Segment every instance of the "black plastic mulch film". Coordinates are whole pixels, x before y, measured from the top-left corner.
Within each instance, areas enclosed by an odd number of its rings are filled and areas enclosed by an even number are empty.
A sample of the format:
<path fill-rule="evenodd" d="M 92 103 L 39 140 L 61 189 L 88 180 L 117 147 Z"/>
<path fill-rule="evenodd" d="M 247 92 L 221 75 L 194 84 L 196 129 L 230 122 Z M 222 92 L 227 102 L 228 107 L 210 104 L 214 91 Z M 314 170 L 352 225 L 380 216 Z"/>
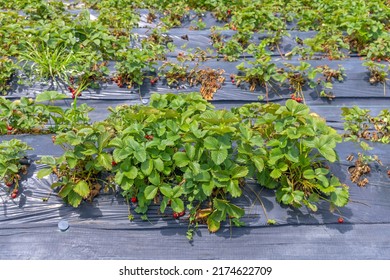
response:
<path fill-rule="evenodd" d="M 326 203 L 320 204 L 318 212 L 313 213 L 304 208 L 298 209 L 281 206 L 276 202 L 272 192 L 249 181 L 244 190 L 245 195 L 235 202 L 246 210 L 243 220 L 247 225 L 241 228 L 231 227 L 226 223 L 216 234 L 209 234 L 206 227 L 201 226 L 190 243 L 186 238 L 187 222 L 157 215 L 158 206 L 152 206 L 148 215 L 149 221 L 143 221 L 138 217 L 130 223 L 128 219 L 128 206 L 120 194 L 103 194 L 95 198 L 91 204 L 86 202 L 76 209 L 67 205 L 53 192 L 47 202 L 42 201 L 51 191 L 52 178 L 38 180 L 35 175 L 42 166 L 33 162 L 27 175 L 21 181 L 19 198 L 13 200 L 5 193 L 1 193 L 0 228 L 0 259 L 203 259 L 390 259 L 390 179 L 386 172 L 390 167 L 390 145 L 376 144 L 370 154 L 378 155 L 384 165 L 373 164 L 368 186 L 361 188 L 350 182 L 348 168 L 352 164 L 346 160 L 348 154 L 360 152 L 358 146 L 350 143 L 342 143 L 337 148 L 340 158 L 339 162 L 331 166 L 333 172 L 346 184 L 350 186 L 351 202 L 340 211 L 347 222 L 337 225 L 338 212 L 331 213 Z M 327 120 L 329 125 L 342 132 L 341 107 L 359 106 L 370 109 L 374 115 L 383 109 L 390 109 L 389 95 L 384 95 L 383 85 L 372 86 L 368 81 L 368 72 L 357 56 L 342 61 L 307 61 L 314 66 L 326 64 L 335 69 L 339 65 L 344 66 L 346 77 L 344 82 L 334 82 L 335 99 L 331 101 L 320 97 L 314 89 L 305 89 L 306 102 L 312 110 Z M 108 115 L 107 106 L 147 103 L 152 93 L 185 92 L 199 91 L 199 87 L 172 89 L 160 83 L 154 86 L 144 83 L 139 92 L 119 88 L 114 84 L 106 84 L 96 91 L 85 91 L 79 99 L 96 109 L 90 113 L 92 120 L 102 120 Z M 222 88 L 217 91 L 211 102 L 218 108 L 229 108 L 251 102 L 257 102 L 264 92 L 239 88 L 231 83 L 228 78 L 231 73 L 237 73 L 236 66 L 245 59 L 232 62 L 212 59 L 202 63 L 202 67 L 225 69 L 226 80 Z M 182 45 L 186 43 L 188 47 L 205 49 L 210 47 L 209 29 L 189 32 L 186 25 L 181 28 L 171 29 L 168 34 L 178 48 L 168 58 L 174 60 Z M 52 144 L 51 135 L 20 135 L 16 136 L 1 136 L 0 141 L 16 137 L 35 148 L 28 154 L 34 161 L 43 155 L 61 155 L 62 149 Z M 33 96 L 49 88 L 45 85 L 38 84 L 27 88 L 15 88 L 6 98 L 12 99 L 24 96 Z M 284 53 L 289 52 L 296 45 L 295 36 L 302 38 L 313 36 L 312 32 L 291 31 L 293 36 L 284 38 L 280 49 Z M 290 97 L 287 87 L 277 94 L 270 92 L 269 101 L 282 103 Z M 276 220 L 277 224 L 269 227 L 262 207 L 257 198 L 259 194 L 269 218 Z M 57 224 L 63 220 L 67 221 L 70 227 L 62 233 Z M 216 23 L 208 14 L 204 19 L 208 27 Z M 58 103 L 66 108 L 72 102 L 70 98 Z M 283 63 L 280 55 L 275 53 L 272 60 Z M 286 62 L 299 64 L 298 59 L 293 57 Z M 147 29 L 139 28 L 137 32 L 142 36 Z M 181 39 L 182 34 L 188 34 L 188 41 Z M 54 89 L 69 94 L 65 88 Z M 227 37 L 232 35 L 233 31 L 225 31 Z M 265 34 L 256 34 L 254 38 L 261 38 Z M 108 65 L 114 72 L 114 62 Z"/>

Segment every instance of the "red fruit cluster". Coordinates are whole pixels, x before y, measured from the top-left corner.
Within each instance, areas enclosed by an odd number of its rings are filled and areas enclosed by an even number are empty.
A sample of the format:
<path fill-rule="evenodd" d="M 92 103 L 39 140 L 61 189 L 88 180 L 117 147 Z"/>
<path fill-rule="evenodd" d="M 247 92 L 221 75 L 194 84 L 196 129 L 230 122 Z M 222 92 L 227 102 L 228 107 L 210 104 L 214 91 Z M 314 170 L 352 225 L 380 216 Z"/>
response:
<path fill-rule="evenodd" d="M 11 195 L 11 198 L 14 199 L 17 197 L 18 193 L 18 189 L 14 189 Z"/>
<path fill-rule="evenodd" d="M 150 82 L 152 86 L 156 84 L 159 79 L 159 77 L 156 77 L 152 79 L 151 78 Z"/>
<path fill-rule="evenodd" d="M 302 103 L 303 101 L 304 100 L 300 97 L 296 97 L 295 94 L 291 94 L 291 99 L 297 101 L 295 102 Z"/>
<path fill-rule="evenodd" d="M 235 78 L 234 80 L 235 76 L 233 75 L 234 74 L 230 75 L 230 77 L 232 84 L 235 84 Z"/>
<path fill-rule="evenodd" d="M 152 135 L 145 135 L 145 139 L 149 140 L 153 140 L 154 136 Z"/>
<path fill-rule="evenodd" d="M 183 212 L 174 212 L 173 214 L 173 218 L 178 219 L 180 217 L 184 216 L 185 215 L 185 211 L 181 211 Z"/>
<path fill-rule="evenodd" d="M 113 77 L 111 80 L 116 83 L 119 88 L 123 87 L 123 81 L 122 76 L 116 76 L 118 77 Z"/>
<path fill-rule="evenodd" d="M 79 96 L 81 96 L 81 93 L 78 93 L 77 95 L 77 90 L 70 86 L 69 85 L 68 89 L 71 93 L 72 95 L 72 99 L 75 99 L 76 95 Z"/>

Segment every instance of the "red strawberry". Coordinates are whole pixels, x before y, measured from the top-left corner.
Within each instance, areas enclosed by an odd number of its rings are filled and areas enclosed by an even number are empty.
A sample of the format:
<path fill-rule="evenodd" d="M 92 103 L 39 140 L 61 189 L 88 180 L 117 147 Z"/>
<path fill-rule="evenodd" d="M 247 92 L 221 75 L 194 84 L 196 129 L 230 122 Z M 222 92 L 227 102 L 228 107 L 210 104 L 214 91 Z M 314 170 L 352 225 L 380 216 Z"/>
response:
<path fill-rule="evenodd" d="M 173 218 L 176 219 L 180 217 L 179 214 L 180 213 L 174 212 L 173 214 Z"/>
<path fill-rule="evenodd" d="M 116 166 L 118 164 L 114 161 L 112 161 L 112 166 Z"/>
<path fill-rule="evenodd" d="M 338 223 L 341 223 L 339 224 L 344 223 L 344 219 L 341 217 L 338 218 Z"/>
<path fill-rule="evenodd" d="M 9 125 L 7 127 L 8 132 L 9 131 L 13 130 L 13 127 Z"/>
<path fill-rule="evenodd" d="M 7 182 L 4 184 L 8 187 L 11 187 L 13 183 L 11 182 Z"/>
<path fill-rule="evenodd" d="M 132 203 L 136 203 L 137 202 L 137 198 L 136 197 L 132 197 L 131 200 Z"/>
<path fill-rule="evenodd" d="M 181 217 L 185 215 L 185 210 L 181 211 L 183 212 L 178 213 L 179 217 Z"/>
<path fill-rule="evenodd" d="M 15 199 L 17 197 L 17 193 L 12 193 L 11 196 L 12 199 Z"/>

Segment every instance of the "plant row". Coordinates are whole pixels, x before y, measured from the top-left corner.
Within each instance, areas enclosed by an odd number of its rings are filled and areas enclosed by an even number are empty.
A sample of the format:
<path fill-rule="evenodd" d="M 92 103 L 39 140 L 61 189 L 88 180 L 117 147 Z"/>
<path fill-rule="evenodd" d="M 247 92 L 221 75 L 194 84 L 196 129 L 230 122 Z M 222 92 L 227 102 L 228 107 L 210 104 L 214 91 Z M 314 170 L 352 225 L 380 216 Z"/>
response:
<path fill-rule="evenodd" d="M 69 130 L 60 130 L 53 138 L 53 142 L 63 148 L 64 154 L 58 157 L 43 156 L 39 162 L 48 165 L 37 173 L 39 178 L 51 175 L 55 179 L 52 187 L 65 202 L 75 207 L 79 206 L 84 200 L 91 200 L 104 190 L 119 191 L 128 202 L 135 205 L 135 212 L 146 220 L 150 204 L 159 204 L 159 214 L 171 214 L 175 219 L 185 215 L 189 222 L 189 238 L 200 224 L 206 223 L 210 232 L 216 232 L 224 221 L 229 220 L 236 225 L 242 225 L 243 209 L 236 205 L 237 199 L 243 195 L 246 179 L 255 179 L 260 186 L 274 190 L 276 202 L 293 207 L 307 207 L 313 211 L 317 211 L 317 205 L 322 201 L 328 202 L 332 211 L 347 204 L 349 197 L 348 188 L 331 172 L 330 165 L 339 159 L 335 147 L 343 138 L 321 118 L 311 113 L 308 107 L 293 100 L 288 100 L 285 105 L 253 103 L 229 110 L 217 110 L 197 93 L 186 94 L 152 95 L 149 106 L 122 106 L 111 108 L 107 119 L 90 124 L 82 118 L 72 123 Z M 19 161 L 28 147 L 20 141 L 15 139 L 1 144 L 5 152 L 0 155 L 0 177 L 7 186 L 17 190 L 21 166 Z M 47 93 L 43 100 L 50 100 Z M 129 218 L 133 220 L 133 216 L 129 211 Z"/>
<path fill-rule="evenodd" d="M 242 80 L 248 82 L 251 90 L 258 86 L 265 87 L 268 93 L 268 81 L 290 80 L 289 73 L 282 77 L 275 72 L 282 71 L 271 60 L 269 50 L 278 49 L 283 36 L 288 36 L 287 23 L 295 21 L 300 29 L 310 28 L 319 31 L 315 37 L 304 40 L 295 37 L 298 46 L 287 54 L 280 54 L 284 60 L 289 59 L 291 55 L 300 54 L 302 59 L 315 58 L 318 52 L 326 53 L 331 59 L 341 59 L 351 51 L 357 51 L 371 59 L 385 60 L 389 59 L 389 9 L 383 1 L 315 1 L 309 4 L 304 1 L 153 1 L 84 1 L 81 11 L 72 14 L 70 6 L 58 1 L 0 1 L 4 9 L 0 14 L 0 93 L 6 94 L 19 83 L 30 84 L 41 82 L 61 83 L 74 97 L 87 88 L 99 88 L 102 83 L 115 82 L 119 87 L 132 88 L 142 85 L 148 77 L 152 86 L 162 79 L 167 80 L 169 85 L 176 86 L 184 81 L 190 85 L 200 84 L 202 94 L 209 100 L 221 85 L 223 70 L 198 67 L 201 62 L 214 57 L 232 61 L 244 55 L 253 57 L 255 61 L 249 61 L 250 66 L 239 65 L 239 77 L 243 73 Z M 227 21 L 225 29 L 234 27 L 237 33 L 228 38 L 221 30 L 215 29 L 210 34 L 210 41 L 216 51 L 184 48 L 186 52 L 179 52 L 177 56 L 178 63 L 166 62 L 168 54 L 172 54 L 176 47 L 166 28 L 152 26 L 144 37 L 132 31 L 139 23 L 139 10 L 148 7 L 150 21 L 156 20 L 154 13 L 160 13 L 162 21 L 169 27 L 168 21 L 181 21 L 194 10 L 200 19 L 203 12 L 209 11 L 220 21 Z M 385 84 L 389 71 L 388 65 L 372 62 L 367 67 L 371 74 L 370 82 Z M 267 31 L 271 33 L 259 43 L 254 43 L 253 36 L 254 31 Z M 110 73 L 107 66 L 109 61 L 115 61 L 115 73 Z M 86 8 L 95 9 L 100 13 L 95 20 Z M 330 69 L 327 74 L 341 76 L 340 69 Z M 299 93 L 299 89 L 292 85 L 294 97 L 303 99 Z M 321 96 L 331 98 L 333 93 L 324 91 Z M 186 62 L 197 62 L 196 67 L 190 68 Z M 286 65 L 287 72 L 294 72 L 296 68 Z M 188 35 L 183 35 L 182 40 L 189 40 Z M 298 66 L 309 71 L 307 66 Z M 73 7 L 80 7 L 74 2 Z M 325 88 L 330 84 L 326 81 Z"/>

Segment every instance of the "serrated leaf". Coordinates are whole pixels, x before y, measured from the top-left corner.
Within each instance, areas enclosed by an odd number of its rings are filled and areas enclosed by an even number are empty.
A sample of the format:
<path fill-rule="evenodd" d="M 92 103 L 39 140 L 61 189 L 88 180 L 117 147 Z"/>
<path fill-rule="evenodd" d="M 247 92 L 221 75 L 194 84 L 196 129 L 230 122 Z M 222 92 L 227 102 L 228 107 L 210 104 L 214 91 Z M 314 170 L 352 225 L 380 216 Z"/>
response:
<path fill-rule="evenodd" d="M 45 168 L 40 170 L 39 170 L 37 174 L 37 178 L 40 179 L 49 175 L 52 174 L 53 171 L 52 168 Z"/>
<path fill-rule="evenodd" d="M 173 192 L 171 186 L 168 184 L 162 184 L 159 188 L 161 193 L 165 196 L 171 198 L 173 196 Z"/>
<path fill-rule="evenodd" d="M 306 179 L 310 180 L 315 178 L 316 176 L 314 170 L 310 169 L 308 169 L 303 172 L 303 177 Z"/>
<path fill-rule="evenodd" d="M 215 138 L 211 136 L 209 136 L 204 139 L 204 147 L 207 149 L 211 150 L 215 150 L 219 149 L 220 145 L 219 141 Z"/>
<path fill-rule="evenodd" d="M 195 153 L 196 151 L 195 147 L 188 143 L 186 144 L 185 145 L 186 154 L 189 159 L 189 160 L 193 161 L 195 157 Z"/>
<path fill-rule="evenodd" d="M 264 168 L 264 162 L 262 158 L 258 157 L 252 157 L 252 161 L 255 165 L 258 171 L 258 172 L 262 172 Z"/>
<path fill-rule="evenodd" d="M 233 179 L 237 179 L 240 178 L 247 176 L 247 175 L 249 171 L 247 167 L 245 166 L 237 166 L 230 171 L 232 180 Z"/>
<path fill-rule="evenodd" d="M 153 185 L 152 185 L 145 187 L 144 194 L 145 198 L 149 200 L 153 199 L 156 195 L 158 190 L 158 187 Z"/>
<path fill-rule="evenodd" d="M 98 152 L 96 148 L 90 148 L 81 152 L 83 153 L 81 154 L 87 155 L 87 156 L 89 155 L 93 155 L 98 153 L 96 152 Z"/>
<path fill-rule="evenodd" d="M 334 192 L 332 193 L 331 194 L 330 198 L 332 203 L 336 206 L 338 207 L 342 207 L 346 205 L 348 203 L 349 199 L 349 192 L 347 188 L 336 188 Z"/>
<path fill-rule="evenodd" d="M 231 217 L 238 218 L 242 217 L 245 213 L 245 211 L 241 208 L 233 204 L 229 203 L 227 209 L 227 214 Z"/>
<path fill-rule="evenodd" d="M 123 171 L 123 175 L 129 179 L 133 180 L 134 179 L 136 178 L 138 174 L 138 170 L 135 166 L 131 166 L 129 170 L 124 172 Z"/>
<path fill-rule="evenodd" d="M 186 153 L 182 152 L 176 152 L 173 156 L 173 160 L 175 160 L 175 164 L 179 167 L 183 167 L 187 166 L 190 162 L 189 158 L 187 157 Z"/>
<path fill-rule="evenodd" d="M 143 162 L 147 159 L 147 155 L 145 150 L 143 149 L 138 150 L 134 151 L 134 155 L 137 160 L 142 163 Z"/>
<path fill-rule="evenodd" d="M 287 153 L 285 155 L 286 158 L 291 161 L 295 163 L 298 163 L 299 161 L 299 150 L 294 146 L 293 146 L 289 148 Z"/>
<path fill-rule="evenodd" d="M 159 158 L 153 160 L 153 164 L 157 171 L 162 172 L 164 169 L 164 165 L 163 161 Z"/>
<path fill-rule="evenodd" d="M 213 190 L 215 186 L 214 181 L 210 181 L 202 184 L 202 189 L 206 196 L 210 196 L 211 195 Z"/>
<path fill-rule="evenodd" d="M 90 193 L 90 189 L 88 185 L 85 181 L 80 181 L 74 186 L 73 191 L 80 195 L 82 198 L 86 198 L 89 194 Z"/>
<path fill-rule="evenodd" d="M 67 184 L 61 188 L 58 194 L 60 197 L 64 199 L 73 189 L 74 185 L 73 183 L 69 183 Z"/>
<path fill-rule="evenodd" d="M 217 232 L 220 228 L 220 221 L 216 220 L 214 214 L 219 211 L 215 211 L 208 217 L 207 222 L 208 230 L 212 233 L 213 233 Z"/>
<path fill-rule="evenodd" d="M 172 198 L 171 201 L 171 207 L 173 211 L 178 213 L 184 211 L 184 204 L 183 200 L 182 200 L 179 198 Z"/>
<path fill-rule="evenodd" d="M 153 170 L 151 174 L 150 174 L 148 178 L 149 182 L 156 186 L 160 185 L 161 181 L 160 180 L 160 174 L 154 170 Z"/>
<path fill-rule="evenodd" d="M 167 205 L 168 207 L 168 202 L 169 198 L 165 197 L 164 197 L 161 202 L 160 207 L 160 212 L 163 213 L 165 212 Z"/>
<path fill-rule="evenodd" d="M 211 151 L 211 157 L 213 161 L 216 165 L 219 165 L 223 163 L 226 159 L 228 155 L 228 150 L 226 149 L 222 149 L 215 151 Z"/>
<path fill-rule="evenodd" d="M 130 149 L 126 148 L 116 148 L 113 152 L 113 157 L 116 162 L 120 162 L 125 159 L 129 157 L 130 157 L 131 153 Z"/>
<path fill-rule="evenodd" d="M 149 176 L 151 173 L 153 169 L 153 160 L 151 159 L 149 159 L 145 161 L 141 164 L 141 171 L 142 171 L 144 175 Z"/>
<path fill-rule="evenodd" d="M 199 163 L 197 162 L 191 162 L 190 161 L 189 166 L 195 176 L 197 175 L 201 172 L 201 168 Z"/>
<path fill-rule="evenodd" d="M 73 191 L 70 191 L 68 195 L 67 196 L 67 201 L 71 206 L 75 207 L 75 208 L 79 206 L 82 200 L 82 197 L 80 195 Z"/>
<path fill-rule="evenodd" d="M 107 131 L 105 131 L 99 134 L 97 144 L 98 142 L 98 149 L 100 153 L 107 145 L 109 141 L 111 136 L 110 135 Z"/>
<path fill-rule="evenodd" d="M 61 100 L 67 98 L 67 96 L 56 91 L 45 91 L 37 95 L 35 101 L 38 102 L 42 102 L 49 101 L 51 102 L 57 100 Z"/>
<path fill-rule="evenodd" d="M 290 111 L 292 116 L 296 116 L 307 115 L 310 111 L 310 109 L 305 105 L 297 102 L 291 99 L 290 99 L 286 101 L 286 108 Z"/>
<path fill-rule="evenodd" d="M 56 165 L 56 159 L 54 157 L 50 156 L 42 156 L 41 160 L 40 158 L 40 163 L 50 165 L 48 166 L 52 166 Z"/>
<path fill-rule="evenodd" d="M 282 171 L 278 169 L 273 169 L 273 170 L 270 174 L 270 176 L 274 179 L 279 179 L 277 178 L 281 177 L 282 173 Z"/>
<path fill-rule="evenodd" d="M 241 196 L 242 192 L 241 188 L 239 187 L 238 180 L 230 180 L 227 185 L 227 189 L 230 193 L 232 197 L 237 197 Z"/>
<path fill-rule="evenodd" d="M 124 144 L 121 138 L 115 137 L 117 138 L 112 139 L 109 143 L 108 146 L 112 147 L 121 148 L 125 145 Z"/>
<path fill-rule="evenodd" d="M 111 155 L 106 153 L 102 153 L 98 155 L 97 159 L 97 163 L 101 166 L 107 170 L 111 170 L 112 168 L 112 162 L 113 160 Z"/>

